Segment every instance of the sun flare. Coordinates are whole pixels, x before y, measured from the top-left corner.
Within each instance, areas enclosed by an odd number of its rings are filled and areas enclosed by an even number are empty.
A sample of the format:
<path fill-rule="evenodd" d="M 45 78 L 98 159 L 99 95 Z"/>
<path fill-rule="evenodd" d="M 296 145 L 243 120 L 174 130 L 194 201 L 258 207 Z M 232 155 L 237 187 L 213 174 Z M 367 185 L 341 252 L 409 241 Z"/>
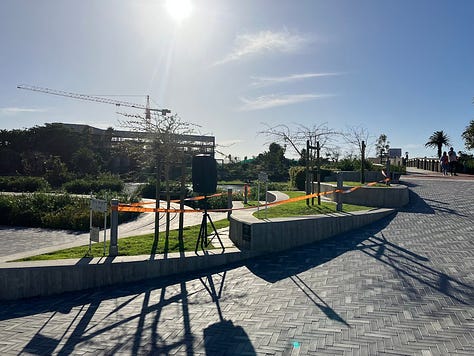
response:
<path fill-rule="evenodd" d="M 181 22 L 190 16 L 192 11 L 192 4 L 190 0 L 167 0 L 166 3 L 166 8 L 170 16 L 177 22 Z"/>

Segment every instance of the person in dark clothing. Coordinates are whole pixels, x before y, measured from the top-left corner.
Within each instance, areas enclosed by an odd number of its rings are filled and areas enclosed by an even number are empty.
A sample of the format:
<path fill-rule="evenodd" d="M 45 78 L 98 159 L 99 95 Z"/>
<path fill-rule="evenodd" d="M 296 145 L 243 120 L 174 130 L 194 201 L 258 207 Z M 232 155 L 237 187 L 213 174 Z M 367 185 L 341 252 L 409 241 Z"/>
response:
<path fill-rule="evenodd" d="M 448 153 L 449 167 L 449 171 L 451 175 L 451 176 L 456 175 L 457 156 L 455 151 L 454 151 L 453 147 L 450 147 L 450 149 Z"/>

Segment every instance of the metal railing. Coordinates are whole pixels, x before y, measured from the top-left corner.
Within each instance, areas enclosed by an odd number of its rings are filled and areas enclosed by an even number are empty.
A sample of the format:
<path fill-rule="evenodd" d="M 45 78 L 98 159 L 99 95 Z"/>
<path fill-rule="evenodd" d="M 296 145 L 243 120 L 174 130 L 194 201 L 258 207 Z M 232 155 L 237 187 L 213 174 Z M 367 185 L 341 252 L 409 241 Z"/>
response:
<path fill-rule="evenodd" d="M 424 157 L 426 158 L 414 158 L 408 159 L 407 163 L 407 167 L 412 167 L 420 169 L 425 170 L 436 172 L 441 172 L 440 164 L 439 159 L 435 158 L 428 158 Z"/>

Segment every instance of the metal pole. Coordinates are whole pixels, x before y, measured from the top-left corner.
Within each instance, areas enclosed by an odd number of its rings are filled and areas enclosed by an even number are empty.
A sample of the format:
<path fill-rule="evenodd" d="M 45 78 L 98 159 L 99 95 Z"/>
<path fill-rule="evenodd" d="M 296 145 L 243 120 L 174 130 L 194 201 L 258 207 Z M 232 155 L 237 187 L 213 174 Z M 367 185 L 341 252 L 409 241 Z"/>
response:
<path fill-rule="evenodd" d="M 105 211 L 104 216 L 104 232 L 103 255 L 104 257 L 106 254 L 106 241 L 107 219 L 107 211 Z M 107 201 L 107 196 L 106 199 Z"/>
<path fill-rule="evenodd" d="M 320 144 L 318 140 L 316 145 L 317 153 L 317 185 L 318 201 L 318 205 L 321 205 L 321 195 L 320 197 L 321 189 L 321 177 L 320 170 L 321 166 L 320 161 Z"/>
<path fill-rule="evenodd" d="M 266 180 L 265 185 L 265 219 L 267 219 L 267 205 L 268 201 L 267 197 L 268 189 L 268 183 Z"/>
<path fill-rule="evenodd" d="M 180 252 L 184 257 L 184 249 L 185 251 L 184 244 L 183 230 L 184 228 L 184 215 L 183 211 L 184 209 L 185 189 L 185 159 L 184 157 L 181 163 L 181 171 L 180 202 L 179 224 L 178 235 L 179 248 Z"/>
<path fill-rule="evenodd" d="M 109 256 L 117 256 L 118 254 L 118 209 L 119 201 L 116 199 L 112 199 L 111 202 L 111 228 L 110 237 Z"/>
<path fill-rule="evenodd" d="M 257 184 L 257 212 L 259 212 L 260 202 L 259 197 L 260 199 L 260 181 L 258 181 Z"/>
<path fill-rule="evenodd" d="M 93 220 L 92 213 L 92 208 L 90 205 L 90 226 L 89 243 L 89 254 L 91 254 L 91 239 L 92 223 L 92 218 Z M 91 191 L 90 198 L 90 202 L 92 202 L 92 193 Z"/>
<path fill-rule="evenodd" d="M 306 195 L 310 194 L 310 186 L 309 167 L 309 156 L 310 158 L 309 152 L 310 148 L 309 140 L 307 140 L 306 145 Z M 310 200 L 308 199 L 306 199 L 306 203 L 308 207 L 310 204 Z"/>
<path fill-rule="evenodd" d="M 155 212 L 155 216 L 154 223 L 155 221 L 154 232 L 154 239 L 157 243 L 158 242 L 159 238 L 159 214 L 158 210 L 160 206 L 160 197 L 161 181 L 161 177 L 160 170 L 161 166 L 158 158 L 157 157 L 156 175 L 156 179 L 155 202 L 155 208 L 157 209 Z"/>
<path fill-rule="evenodd" d="M 229 209 L 227 213 L 227 219 L 229 219 L 231 215 L 232 211 L 233 204 L 232 197 L 232 189 L 230 188 L 228 188 L 227 193 L 228 198 L 227 201 L 227 208 Z"/>
<path fill-rule="evenodd" d="M 336 199 L 337 203 L 336 207 L 336 211 L 340 212 L 343 210 L 342 197 L 343 181 L 341 172 L 338 172 L 337 175 L 337 188 L 338 192 L 336 194 Z"/>
<path fill-rule="evenodd" d="M 365 150 L 366 146 L 365 141 L 362 141 L 361 152 L 361 176 L 360 181 L 363 185 L 365 182 Z"/>

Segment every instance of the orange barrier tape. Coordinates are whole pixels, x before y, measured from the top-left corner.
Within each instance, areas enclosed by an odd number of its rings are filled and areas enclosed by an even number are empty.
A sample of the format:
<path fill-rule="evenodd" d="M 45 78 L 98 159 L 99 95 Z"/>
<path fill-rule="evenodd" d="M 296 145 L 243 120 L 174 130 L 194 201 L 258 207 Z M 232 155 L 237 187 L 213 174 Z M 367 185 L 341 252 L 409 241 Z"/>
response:
<path fill-rule="evenodd" d="M 156 202 L 139 202 L 141 203 L 121 204 L 116 209 L 123 212 L 137 212 L 141 213 L 148 212 L 175 213 L 201 213 L 205 210 L 197 209 L 176 209 L 154 208 L 146 208 L 141 205 L 154 204 Z M 353 187 L 347 190 L 337 189 L 329 191 L 317 193 L 314 193 L 302 196 L 260 205 L 259 207 L 271 206 L 289 203 L 318 197 L 335 193 L 349 194 L 350 193 L 365 186 L 372 186 L 378 183 L 387 183 L 391 180 L 388 177 L 380 181 L 368 183 L 366 185 Z M 210 209 L 206 212 L 226 212 L 238 210 L 252 209 L 256 206 L 250 206 L 248 207 L 231 209 L 227 208 L 223 209 Z M 205 196 L 200 196 L 196 197 L 184 199 L 188 201 L 193 200 L 201 200 L 205 198 Z M 217 193 L 207 197 L 221 196 L 228 193 Z M 171 201 L 173 202 L 180 202 L 179 201 Z M 386 176 L 384 173 L 383 171 L 383 175 Z"/>

